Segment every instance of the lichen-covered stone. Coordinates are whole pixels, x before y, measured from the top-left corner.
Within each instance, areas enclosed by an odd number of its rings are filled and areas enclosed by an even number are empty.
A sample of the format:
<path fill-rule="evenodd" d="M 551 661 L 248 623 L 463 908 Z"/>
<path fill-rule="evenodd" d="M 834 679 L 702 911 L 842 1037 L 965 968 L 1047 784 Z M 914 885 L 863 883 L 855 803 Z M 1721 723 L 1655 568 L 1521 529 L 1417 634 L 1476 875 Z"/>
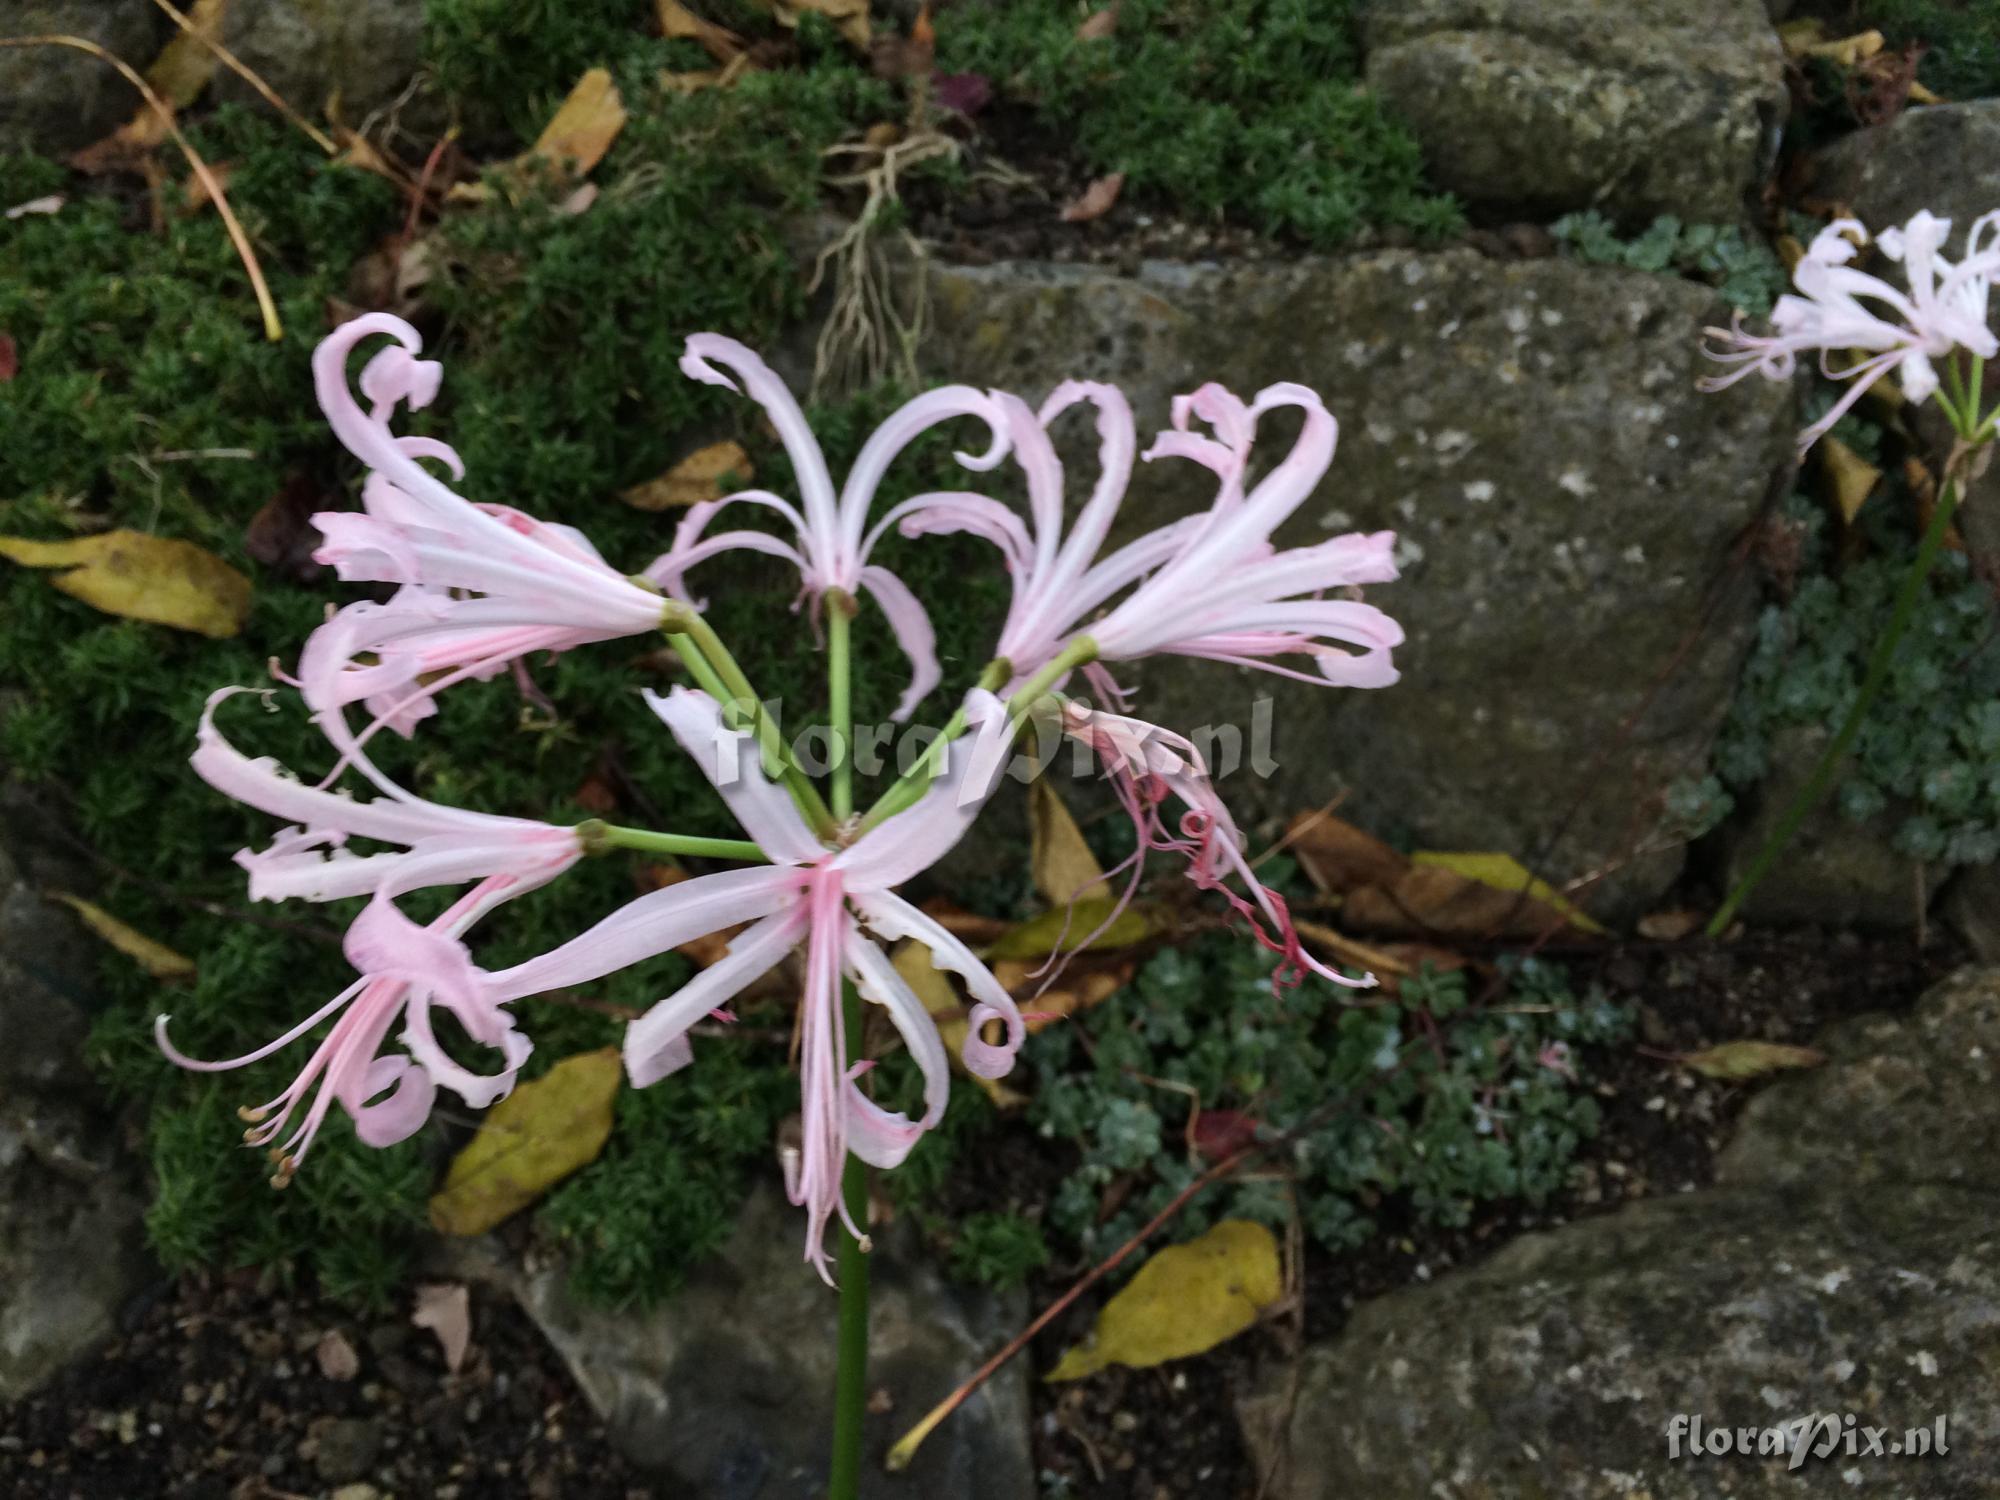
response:
<path fill-rule="evenodd" d="M 49 905 L 44 890 L 79 887 L 82 873 L 37 838 L 34 814 L 18 787 L 0 792 L 0 1401 L 17 1400 L 112 1334 L 118 1310 L 150 1273 L 140 1245 L 144 1198 L 135 1166 L 119 1152 L 116 1130 L 84 1059 L 89 994 L 99 952 L 69 914 Z"/>
<path fill-rule="evenodd" d="M 706 1500 L 805 1500 L 823 1494 L 835 1379 L 837 1298 L 799 1257 L 804 1218 L 769 1188 L 758 1188 L 747 1202 L 729 1244 L 674 1297 L 649 1314 L 582 1306 L 568 1292 L 562 1267 L 525 1269 L 490 1240 L 450 1245 L 449 1273 L 492 1281 L 511 1290 L 564 1358 L 625 1456 Z M 1025 1315 L 1022 1299 L 975 1292 L 947 1283 L 933 1261 L 895 1230 L 879 1237 L 871 1264 L 869 1390 L 889 1403 L 872 1402 L 864 1431 L 864 1491 L 871 1497 L 979 1496 L 981 1500 L 1030 1500 L 1034 1493 L 1025 1366 L 1018 1362 L 986 1385 L 923 1445 L 909 1470 L 891 1477 L 880 1471 L 886 1448 L 1019 1326 Z"/>
<path fill-rule="evenodd" d="M 2000 1098 L 1993 1073 L 2000 1046 L 2000 969 L 1968 970 L 1927 997 L 1910 1020 L 1857 1022 L 1829 1037 L 1830 1066 L 1774 1085 L 1757 1101 L 1717 1189 L 1638 1203 L 1614 1214 L 1521 1238 L 1481 1267 L 1364 1305 L 1339 1337 L 1308 1352 L 1288 1429 L 1290 1500 L 1366 1495 L 1373 1500 L 1706 1500 L 1849 1495 L 1965 1500 L 2000 1493 L 2000 1235 L 1990 1204 L 2000 1177 Z M 1671 1456 L 1667 1437 L 1675 1415 L 1700 1416 L 1708 1428 L 1770 1427 L 1813 1413 L 1851 1414 L 1895 1443 L 1943 1418 L 1947 1457 L 1831 1455 L 1788 1470 L 1784 1457 Z"/>
<path fill-rule="evenodd" d="M 0 151 L 66 152 L 102 138 L 141 109 L 141 97 L 110 65 L 78 49 L 49 46 L 0 49 Z M 94 42 L 142 73 L 151 61 L 171 24 L 151 0 L 14 0 L 0 11 L 0 36 L 67 35 Z"/>
<path fill-rule="evenodd" d="M 1736 1185 L 1793 1189 L 1837 1185 L 1840 1191 L 1862 1195 L 1878 1184 L 1946 1185 L 1988 1198 L 2000 1193 L 2000 968 L 1970 967 L 1932 989 L 1906 1019 L 1869 1015 L 1834 1027 L 1819 1043 L 1829 1063 L 1758 1094 L 1717 1166 L 1720 1181 Z"/>
<path fill-rule="evenodd" d="M 1366 15 L 1367 84 L 1418 137 L 1433 180 L 1470 200 L 1542 216 L 1592 206 L 1632 219 L 1673 212 L 1690 221 L 1735 222 L 1743 217 L 1747 196 L 1770 167 L 1787 105 L 1782 54 L 1760 0 L 1382 0 Z"/>
<path fill-rule="evenodd" d="M 370 115 L 401 100 L 424 60 L 424 6 L 404 0 L 258 0 L 228 7 L 222 41 L 283 98 L 310 119 L 320 119 L 330 101 L 337 101 L 339 118 L 357 127 Z M 218 70 L 213 87 L 217 98 L 261 108 L 269 107 L 247 83 L 227 70 Z M 420 96 L 405 106 L 405 124 L 434 123 L 438 113 L 433 100 Z"/>
<path fill-rule="evenodd" d="M 1040 395 L 1066 376 L 1111 380 L 1128 393 L 1145 437 L 1165 425 L 1171 396 L 1215 379 L 1244 394 L 1284 379 L 1317 389 L 1342 426 L 1330 476 L 1279 536 L 1292 544 L 1355 528 L 1398 530 L 1404 579 L 1368 592 L 1409 631 L 1396 687 L 1367 692 L 1326 689 L 1170 657 L 1119 673 L 1142 691 L 1137 711 L 1176 728 L 1233 725 L 1241 741 L 1221 788 L 1244 818 L 1291 812 L 1352 788 L 1343 814 L 1436 848 L 1504 849 L 1561 881 L 1617 867 L 1586 899 L 1611 915 L 1643 905 L 1674 877 L 1678 853 L 1629 860 L 1650 832 L 1654 797 L 1664 782 L 1703 762 L 1748 639 L 1752 600 L 1746 579 L 1720 591 L 1729 548 L 1790 451 L 1791 389 L 1754 381 L 1717 397 L 1696 392 L 1699 329 L 1721 313 L 1707 289 L 1675 279 L 1551 260 L 1495 262 L 1467 252 L 1385 254 L 1234 266 L 1148 264 L 1138 276 L 1039 264 L 933 269 L 934 332 L 922 352 L 929 374 Z M 1169 460 L 1140 467 L 1122 525 L 1149 528 L 1210 498 L 1204 472 Z M 1071 504 L 1087 493 L 1096 457 L 1088 421 L 1078 416 L 1058 428 L 1072 458 Z M 1275 459 L 1295 430 L 1272 418 L 1263 442 Z"/>
<path fill-rule="evenodd" d="M 1981 866 L 1964 869 L 1955 877 L 1942 902 L 1942 912 L 1977 957 L 1988 962 L 2000 962 L 2000 866 Z"/>
<path fill-rule="evenodd" d="M 1978 215 L 2000 208 L 2000 98 L 1908 109 L 1886 123 L 1844 136 L 1821 153 L 1814 166 L 1814 193 L 1851 209 L 1874 232 L 1902 222 L 1922 208 L 1955 221 L 1960 234 Z"/>

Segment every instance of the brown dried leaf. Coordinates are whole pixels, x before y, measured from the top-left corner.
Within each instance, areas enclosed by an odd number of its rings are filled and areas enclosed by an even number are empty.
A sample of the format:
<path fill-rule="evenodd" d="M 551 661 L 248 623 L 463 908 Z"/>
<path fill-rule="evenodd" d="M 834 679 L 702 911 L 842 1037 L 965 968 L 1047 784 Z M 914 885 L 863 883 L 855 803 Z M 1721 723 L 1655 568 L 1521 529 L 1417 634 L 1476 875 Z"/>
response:
<path fill-rule="evenodd" d="M 1685 907 L 1651 912 L 1640 918 L 1636 925 L 1637 934 L 1648 941 L 1675 942 L 1698 930 L 1703 924 L 1705 919 L 1702 913 Z"/>
<path fill-rule="evenodd" d="M 215 201 L 215 193 L 217 189 L 226 194 L 233 179 L 234 168 L 232 162 L 210 162 L 209 176 L 196 175 L 191 177 L 183 189 L 183 201 L 181 211 L 184 216 L 191 216 L 211 206 Z"/>
<path fill-rule="evenodd" d="M 682 507 L 717 499 L 754 478 L 754 470 L 745 448 L 732 440 L 703 447 L 679 461 L 662 476 L 621 492 L 620 499 L 637 510 L 653 512 Z M 735 480 L 739 483 L 725 487 L 724 480 Z"/>
<path fill-rule="evenodd" d="M 1109 38 L 1115 33 L 1118 20 L 1118 7 L 1115 3 L 1093 13 L 1079 25 L 1075 34 L 1078 41 L 1091 41 Z"/>
<path fill-rule="evenodd" d="M 1341 910 L 1345 924 L 1376 933 L 1444 938 L 1533 937 L 1571 924 L 1564 914 L 1529 893 L 1502 890 L 1440 865 L 1414 865 L 1392 884 L 1359 887 L 1348 894 Z"/>
<path fill-rule="evenodd" d="M 866 53 L 870 50 L 871 32 L 868 0 L 772 0 L 772 14 L 782 27 L 795 28 L 801 15 L 815 11 L 831 22 L 844 40 L 858 51 Z"/>
<path fill-rule="evenodd" d="M 696 15 L 678 0 L 656 0 L 656 11 L 663 35 L 668 38 L 695 40 L 718 62 L 727 63 L 744 52 L 744 41 L 736 33 Z"/>
<path fill-rule="evenodd" d="M 1080 195 L 1063 208 L 1060 217 L 1063 222 L 1089 222 L 1101 217 L 1113 207 L 1119 197 L 1125 178 L 1124 172 L 1116 172 L 1093 180 Z"/>
<path fill-rule="evenodd" d="M 360 1366 L 358 1355 L 349 1340 L 339 1330 L 330 1330 L 318 1341 L 314 1352 L 317 1365 L 325 1378 L 338 1382 L 350 1381 L 358 1375 Z"/>
<path fill-rule="evenodd" d="M 291 472 L 278 494 L 264 504 L 245 528 L 244 547 L 250 558 L 295 581 L 308 581 L 324 570 L 311 556 L 320 543 L 320 533 L 312 523 L 311 516 L 329 508 L 317 482 L 303 472 Z"/>
<path fill-rule="evenodd" d="M 410 1320 L 414 1326 L 432 1331 L 440 1343 L 448 1372 L 455 1373 L 462 1367 L 471 1339 L 468 1289 L 462 1284 L 421 1284 L 415 1290 L 415 1307 Z"/>
<path fill-rule="evenodd" d="M 601 160 L 627 122 L 628 115 L 609 70 L 598 66 L 584 73 L 528 153 L 578 177 L 590 172 Z"/>
<path fill-rule="evenodd" d="M 1286 845 L 1314 885 L 1325 894 L 1342 895 L 1355 887 L 1372 884 L 1391 885 L 1410 865 L 1406 857 L 1381 840 L 1329 812 L 1312 811 L 1296 815 L 1288 824 Z"/>
<path fill-rule="evenodd" d="M 0 384 L 11 382 L 18 373 L 19 363 L 17 343 L 11 335 L 0 331 Z"/>
<path fill-rule="evenodd" d="M 196 0 L 185 10 L 190 29 L 178 30 L 146 71 L 147 82 L 176 110 L 193 102 L 213 78 L 219 59 L 210 43 L 219 40 L 229 0 Z"/>

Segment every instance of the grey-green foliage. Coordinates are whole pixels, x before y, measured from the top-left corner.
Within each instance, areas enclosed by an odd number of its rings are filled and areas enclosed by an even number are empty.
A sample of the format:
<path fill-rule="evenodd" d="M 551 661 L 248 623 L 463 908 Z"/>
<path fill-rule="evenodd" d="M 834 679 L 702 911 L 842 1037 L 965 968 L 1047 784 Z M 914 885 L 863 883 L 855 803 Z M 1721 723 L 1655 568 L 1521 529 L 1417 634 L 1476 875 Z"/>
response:
<path fill-rule="evenodd" d="M 1991 594 L 1958 552 L 1941 556 L 1881 693 L 1857 740 L 1835 800 L 1848 817 L 1866 819 L 1894 804 L 1905 809 L 1896 826 L 1895 845 L 1915 857 L 1957 864 L 1988 863 L 2000 856 L 2000 646 Z M 1803 577 L 1790 598 L 1767 605 L 1714 756 L 1723 781 L 1742 791 L 1767 774 L 1772 737 L 1786 727 L 1831 727 L 1846 715 L 1915 549 L 1909 530 L 1889 518 L 1908 515 L 1912 503 L 1899 475 L 1891 473 L 1860 513 L 1874 548 L 1835 570 L 1823 532 L 1825 511 L 1806 495 L 1793 495 L 1781 514 L 1804 538 Z M 1850 421 L 1835 431 L 1866 450 L 1878 434 Z"/>
<path fill-rule="evenodd" d="M 1026 1057 L 1038 1087 L 1030 1121 L 1044 1137 L 1069 1143 L 1081 1157 L 1056 1190 L 1046 1223 L 1067 1249 L 1090 1258 L 1117 1246 L 1205 1169 L 1184 1141 L 1194 1100 L 1223 1137 L 1300 1131 L 1276 1159 L 1292 1170 L 1309 1232 L 1332 1249 L 1354 1246 L 1373 1233 L 1372 1204 L 1399 1194 L 1424 1222 L 1462 1226 L 1479 1203 L 1514 1198 L 1540 1203 L 1562 1185 L 1579 1144 L 1598 1128 L 1597 1104 L 1578 1080 L 1579 1046 L 1623 1037 L 1630 1015 L 1594 992 L 1579 998 L 1551 965 L 1528 960 L 1512 969 L 1503 1005 L 1472 1007 L 1464 973 L 1428 974 L 1406 981 L 1399 1000 L 1350 1005 L 1327 985 L 1310 984 L 1274 995 L 1268 954 L 1239 936 L 1219 935 L 1154 957 L 1131 986 L 1080 1021 L 1032 1037 Z M 1174 1220 L 1174 1234 L 1186 1237 L 1227 1216 L 1284 1223 L 1288 1201 L 1276 1181 L 1251 1181 L 1199 1194 Z"/>
<path fill-rule="evenodd" d="M 1661 215 L 1636 237 L 1621 237 L 1613 221 L 1593 209 L 1562 216 L 1551 227 L 1551 232 L 1579 261 L 1685 276 L 1712 284 L 1731 304 L 1756 317 L 1767 313 L 1788 282 L 1784 267 L 1766 244 L 1733 226 L 1686 224 L 1673 215 Z"/>

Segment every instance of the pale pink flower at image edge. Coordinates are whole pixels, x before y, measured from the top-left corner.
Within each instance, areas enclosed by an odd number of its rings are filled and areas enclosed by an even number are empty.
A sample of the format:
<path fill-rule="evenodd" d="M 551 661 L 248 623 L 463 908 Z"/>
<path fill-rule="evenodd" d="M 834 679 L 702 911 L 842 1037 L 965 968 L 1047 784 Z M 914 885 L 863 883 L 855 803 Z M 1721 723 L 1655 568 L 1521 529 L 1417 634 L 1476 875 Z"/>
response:
<path fill-rule="evenodd" d="M 1819 351 L 1821 373 L 1850 387 L 1828 411 L 1800 434 L 1802 452 L 1832 428 L 1881 376 L 1898 371 L 1905 397 L 1916 404 L 1928 400 L 1939 385 L 1933 362 L 1960 347 L 1980 358 L 1992 358 L 2000 348 L 1987 324 L 1990 284 L 2000 272 L 2000 210 L 1982 216 L 1969 228 L 1964 256 L 1954 265 L 1939 253 L 1949 237 L 1952 222 L 1920 210 L 1901 228 L 1886 230 L 1875 241 L 1885 256 L 1904 265 L 1908 292 L 1849 265 L 1868 236 L 1858 220 L 1840 218 L 1821 230 L 1792 272 L 1797 292 L 1781 296 L 1771 312 L 1771 335 L 1746 332 L 1739 312 L 1732 327 L 1704 330 L 1717 345 L 1702 347 L 1708 357 L 1733 369 L 1698 382 L 1707 392 L 1722 389 L 1753 373 L 1778 381 L 1791 379 L 1799 352 Z M 1831 357 L 1857 352 L 1867 356 L 1844 368 L 1833 368 Z"/>

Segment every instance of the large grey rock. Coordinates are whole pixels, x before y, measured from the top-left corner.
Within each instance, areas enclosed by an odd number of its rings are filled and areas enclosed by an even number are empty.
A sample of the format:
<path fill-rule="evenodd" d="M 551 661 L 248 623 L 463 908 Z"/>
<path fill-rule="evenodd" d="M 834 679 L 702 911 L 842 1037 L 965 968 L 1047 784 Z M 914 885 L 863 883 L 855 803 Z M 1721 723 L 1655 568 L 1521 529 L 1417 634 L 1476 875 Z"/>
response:
<path fill-rule="evenodd" d="M 0 48 L 0 151 L 66 152 L 101 138 L 138 112 L 141 97 L 111 66 L 81 51 L 64 47 Z M 11 0 L 0 12 L 0 36 L 68 35 L 95 42 L 142 73 L 154 56 L 171 24 L 151 0 Z"/>
<path fill-rule="evenodd" d="M 1943 913 L 1978 958 L 1990 962 L 2000 962 L 2000 865 L 1964 868 L 1955 878 L 1942 903 Z"/>
<path fill-rule="evenodd" d="M 1762 1092 L 1752 1102 L 1718 1165 L 1718 1180 L 1735 1185 L 1787 1189 L 1830 1189 L 1860 1197 L 1880 1185 L 1918 1184 L 1945 1186 L 1988 1197 L 2000 1190 L 2000 975 L 2000 969 L 1974 966 L 1935 986 L 1908 1018 L 1864 1017 L 1836 1026 L 1818 1042 L 1830 1063 Z"/>
<path fill-rule="evenodd" d="M 1873 232 L 1902 222 L 1922 208 L 1953 220 L 1961 233 L 1978 215 L 2000 208 L 2000 98 L 1909 109 L 1884 124 L 1846 135 L 1822 152 L 1815 164 L 1813 187 L 1817 195 L 1850 208 Z"/>
<path fill-rule="evenodd" d="M 580 1305 L 568 1292 L 562 1267 L 523 1268 L 488 1241 L 455 1248 L 449 1269 L 507 1285 L 562 1355 L 623 1453 L 708 1500 L 803 1500 L 823 1494 L 834 1385 L 837 1298 L 799 1258 L 804 1219 L 773 1190 L 761 1188 L 750 1197 L 728 1246 L 679 1293 L 652 1313 L 617 1312 Z M 875 1396 L 865 1428 L 862 1491 L 865 1497 L 979 1496 L 981 1500 L 1030 1500 L 1034 1491 L 1025 1367 L 1019 1362 L 988 1383 L 923 1445 L 909 1470 L 891 1477 L 880 1468 L 888 1446 L 1018 1329 L 1025 1315 L 1019 1298 L 998 1298 L 949 1285 L 931 1262 L 895 1233 L 879 1238 L 871 1271 L 869 1391 Z"/>
<path fill-rule="evenodd" d="M 223 42 L 285 100 L 311 119 L 320 119 L 330 101 L 337 101 L 339 118 L 358 128 L 372 112 L 397 104 L 424 62 L 424 5 L 395 0 L 257 0 L 230 6 L 224 23 Z M 219 70 L 212 88 L 218 98 L 266 108 L 258 93 L 231 71 Z M 434 122 L 438 112 L 433 100 L 414 99 L 415 113 L 405 123 Z"/>
<path fill-rule="evenodd" d="M 1741 907 L 1741 916 L 1752 924 L 1771 926 L 1820 925 L 1891 931 L 1911 931 L 1948 870 L 1944 865 L 1925 865 L 1893 847 L 1894 833 L 1909 810 L 1896 805 L 1860 821 L 1844 815 L 1831 795 L 1807 816 L 1774 865 L 1759 881 Z M 1754 812 L 1718 833 L 1727 888 L 1734 890 L 1814 770 L 1830 733 L 1822 729 L 1789 729 L 1776 735 L 1770 754 L 1770 772 L 1757 789 Z"/>
<path fill-rule="evenodd" d="M 1399 531 L 1404 579 L 1369 591 L 1408 631 L 1400 684 L 1379 692 L 1338 691 L 1167 657 L 1119 674 L 1141 689 L 1138 712 L 1179 729 L 1228 724 L 1242 731 L 1241 764 L 1221 787 L 1243 819 L 1291 812 L 1352 788 L 1343 815 L 1437 848 L 1506 849 L 1558 882 L 1619 865 L 1586 900 L 1611 916 L 1644 905 L 1674 878 L 1677 852 L 1621 864 L 1644 837 L 1657 788 L 1706 756 L 1752 624 L 1747 584 L 1709 600 L 1730 546 L 1790 453 L 1792 391 L 1757 381 L 1713 397 L 1696 392 L 1698 330 L 1721 314 L 1707 290 L 1675 279 L 1548 260 L 1495 263 L 1470 252 L 1385 254 L 1236 266 L 1150 264 L 1131 278 L 1104 269 L 1019 265 L 936 269 L 927 374 L 1020 391 L 1035 399 L 1065 376 L 1111 380 L 1127 392 L 1145 435 L 1165 425 L 1171 396 L 1215 379 L 1242 393 L 1285 379 L 1316 388 L 1342 425 L 1329 479 L 1278 536 L 1288 545 L 1355 528 Z M 1148 528 L 1211 498 L 1202 470 L 1169 460 L 1139 467 L 1122 525 Z M 1072 506 L 1089 490 L 1096 459 L 1087 421 L 1058 429 L 1081 449 L 1068 483 Z M 1274 418 L 1266 442 L 1277 457 L 1293 431 Z M 1276 773 L 1256 768 L 1260 739 Z"/>
<path fill-rule="evenodd" d="M 1827 1068 L 1774 1085 L 1755 1102 L 1716 1189 L 1658 1200 L 1518 1240 L 1480 1268 L 1364 1305 L 1339 1337 L 1309 1352 L 1288 1429 L 1290 1500 L 1365 1494 L 1373 1500 L 1708 1500 L 1857 1494 L 1952 1500 L 2000 1492 L 2000 1243 L 1990 1201 L 2000 1178 L 2000 969 L 1969 970 L 1931 992 L 1907 1021 L 1874 1019 L 1835 1029 Z M 1944 1419 L 1946 1458 L 1833 1453 L 1789 1471 L 1784 1457 L 1672 1456 L 1668 1433 L 1676 1415 L 1700 1416 L 1707 1428 L 1768 1427 L 1827 1412 L 1884 1431 L 1885 1444 Z"/>
<path fill-rule="evenodd" d="M 140 1244 L 144 1198 L 135 1168 L 119 1153 L 115 1127 L 84 1064 L 87 1000 L 99 953 L 66 912 L 51 908 L 41 892 L 50 885 L 76 887 L 78 872 L 25 837 L 30 820 L 11 788 L 0 802 L 0 1400 L 18 1399 L 112 1334 L 119 1309 L 150 1273 Z"/>
<path fill-rule="evenodd" d="M 1734 222 L 1743 217 L 1748 195 L 1769 169 L 1787 106 L 1782 55 L 1762 0 L 1376 0 L 1366 16 L 1367 84 L 1415 132 L 1433 180 L 1472 201 L 1545 216 L 1594 205 L 1628 219 L 1672 212 L 1690 220 Z"/>

